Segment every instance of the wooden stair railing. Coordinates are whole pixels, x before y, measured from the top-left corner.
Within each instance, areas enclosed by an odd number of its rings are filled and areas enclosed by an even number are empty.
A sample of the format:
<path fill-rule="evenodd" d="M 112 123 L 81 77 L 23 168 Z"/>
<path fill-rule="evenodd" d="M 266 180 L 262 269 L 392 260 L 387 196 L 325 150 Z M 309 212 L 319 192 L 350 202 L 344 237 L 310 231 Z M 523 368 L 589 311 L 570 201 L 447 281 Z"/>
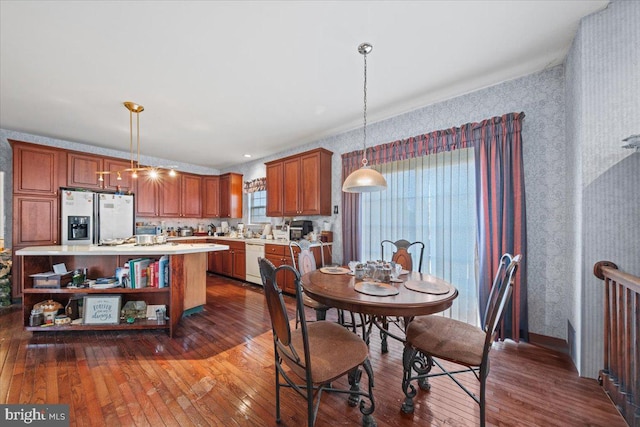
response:
<path fill-rule="evenodd" d="M 630 426 L 640 427 L 640 347 L 638 343 L 640 336 L 640 278 L 620 271 L 614 263 L 607 261 L 600 261 L 594 265 L 594 275 L 604 281 L 604 367 L 599 374 L 599 382 Z"/>

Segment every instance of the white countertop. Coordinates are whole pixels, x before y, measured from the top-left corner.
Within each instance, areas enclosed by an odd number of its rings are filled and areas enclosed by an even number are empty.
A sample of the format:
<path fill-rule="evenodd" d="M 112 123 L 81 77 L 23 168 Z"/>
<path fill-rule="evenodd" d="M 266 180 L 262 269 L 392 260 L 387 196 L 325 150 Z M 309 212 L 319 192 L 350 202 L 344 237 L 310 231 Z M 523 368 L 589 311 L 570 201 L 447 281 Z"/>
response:
<path fill-rule="evenodd" d="M 69 245 L 39 246 L 27 247 L 16 251 L 16 255 L 21 256 L 60 255 L 165 255 L 186 254 L 217 251 L 228 250 L 230 246 L 210 243 L 189 243 L 185 244 L 179 243 L 168 243 L 164 244 L 144 246 L 132 244 L 126 244 L 114 246 L 82 245 Z"/>
<path fill-rule="evenodd" d="M 289 246 L 289 241 L 282 239 L 276 240 L 272 239 L 250 238 L 234 238 L 226 236 L 191 236 L 187 237 L 169 237 L 167 240 L 171 242 L 176 242 L 182 240 L 208 240 L 213 239 L 217 240 L 230 241 L 244 242 L 250 244 L 256 244 L 260 245 L 271 244 L 278 245 Z M 312 247 L 320 245 L 320 242 L 313 242 L 311 245 Z M 325 245 L 332 245 L 332 243 L 325 243 Z"/>

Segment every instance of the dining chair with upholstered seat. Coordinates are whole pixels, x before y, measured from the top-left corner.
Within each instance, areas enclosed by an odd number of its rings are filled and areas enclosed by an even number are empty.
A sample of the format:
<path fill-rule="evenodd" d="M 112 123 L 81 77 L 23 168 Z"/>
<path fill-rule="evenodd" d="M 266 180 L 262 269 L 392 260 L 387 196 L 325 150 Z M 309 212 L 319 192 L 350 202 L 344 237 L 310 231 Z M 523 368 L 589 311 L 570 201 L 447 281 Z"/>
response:
<path fill-rule="evenodd" d="M 411 243 L 407 240 L 401 239 L 396 241 L 386 240 L 381 240 L 381 256 L 384 261 L 385 257 L 385 247 L 393 249 L 391 261 L 401 265 L 404 270 L 413 271 L 414 264 L 412 254 L 408 251 L 414 247 L 418 249 L 419 259 L 417 266 L 417 271 L 421 273 L 425 246 L 423 242 L 417 241 Z M 388 353 L 388 345 L 387 338 L 390 336 L 404 343 L 404 331 L 406 326 L 404 318 L 394 318 L 386 317 L 377 320 L 380 329 L 381 347 L 381 353 Z M 392 333 L 390 326 L 395 326 Z"/>
<path fill-rule="evenodd" d="M 349 406 L 359 405 L 363 426 L 376 426 L 372 415 L 375 407 L 373 395 L 373 374 L 368 355 L 368 347 L 362 339 L 339 324 L 327 321 L 306 322 L 304 306 L 299 272 L 288 265 L 283 265 L 277 268 L 268 259 L 259 259 L 260 271 L 272 327 L 275 357 L 276 393 L 276 422 L 280 423 L 280 387 L 289 387 L 307 400 L 307 426 L 313 426 L 317 417 L 321 396 L 324 391 L 349 394 Z M 300 327 L 293 330 L 281 289 L 277 283 L 276 273 L 286 270 L 293 272 L 296 289 L 296 315 L 300 320 Z M 361 391 L 359 385 L 362 373 L 361 366 L 368 377 L 368 391 Z M 332 385 L 347 374 L 350 388 L 337 388 Z"/>
<path fill-rule="evenodd" d="M 405 398 L 402 408 L 403 413 L 412 413 L 414 409 L 413 400 L 417 393 L 411 382 L 417 379 L 419 388 L 426 391 L 430 389 L 428 378 L 438 376 L 447 375 L 471 397 L 480 406 L 480 425 L 485 426 L 486 379 L 489 372 L 489 352 L 495 339 L 497 327 L 501 320 L 512 293 L 517 269 L 521 260 L 521 255 L 512 256 L 507 253 L 502 256 L 489 296 L 485 312 L 484 323 L 481 328 L 453 319 L 435 315 L 417 317 L 407 326 L 405 348 L 403 354 L 403 377 L 402 386 Z M 466 388 L 455 376 L 459 374 L 473 372 L 480 383 L 480 392 L 478 396 Z M 444 360 L 462 366 L 461 370 L 449 371 L 437 359 Z M 430 373 L 434 365 L 438 366 L 440 372 Z"/>
<path fill-rule="evenodd" d="M 301 276 L 309 272 L 316 270 L 316 260 L 311 248 L 311 243 L 307 240 L 301 240 L 298 242 L 294 241 L 290 241 L 289 246 L 290 253 L 294 268 L 299 272 Z M 317 320 L 326 320 L 326 312 L 331 308 L 311 298 L 303 293 L 303 301 L 304 305 L 315 310 Z M 324 250 L 321 242 L 320 252 L 321 256 L 321 266 L 324 266 Z M 296 248 L 299 250 L 296 257 Z"/>

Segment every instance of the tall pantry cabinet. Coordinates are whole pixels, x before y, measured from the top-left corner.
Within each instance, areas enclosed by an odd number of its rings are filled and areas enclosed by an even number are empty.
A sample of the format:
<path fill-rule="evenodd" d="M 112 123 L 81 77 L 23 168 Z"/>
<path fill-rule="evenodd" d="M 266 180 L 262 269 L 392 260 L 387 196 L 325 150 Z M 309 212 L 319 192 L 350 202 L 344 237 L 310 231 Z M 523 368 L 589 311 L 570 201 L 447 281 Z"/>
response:
<path fill-rule="evenodd" d="M 13 253 L 20 249 L 29 246 L 54 245 L 59 244 L 59 187 L 66 185 L 66 157 L 63 151 L 55 149 L 9 140 L 13 150 L 13 225 L 12 229 Z M 12 273 L 12 298 L 21 298 L 22 294 L 19 284 L 21 283 L 19 260 L 14 254 Z"/>

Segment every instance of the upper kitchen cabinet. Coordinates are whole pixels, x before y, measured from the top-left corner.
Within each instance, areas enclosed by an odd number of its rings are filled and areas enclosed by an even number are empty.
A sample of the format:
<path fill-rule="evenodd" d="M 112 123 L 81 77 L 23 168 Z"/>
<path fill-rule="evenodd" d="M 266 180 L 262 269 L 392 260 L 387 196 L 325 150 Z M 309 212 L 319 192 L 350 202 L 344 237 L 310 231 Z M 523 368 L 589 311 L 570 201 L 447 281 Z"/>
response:
<path fill-rule="evenodd" d="M 185 174 L 181 174 L 174 178 L 165 178 L 158 184 L 159 204 L 158 215 L 164 217 L 183 217 L 200 218 L 202 215 L 201 198 L 202 200 L 202 182 L 200 176 Z"/>
<path fill-rule="evenodd" d="M 158 181 L 139 176 L 135 181 L 134 197 L 136 209 L 136 215 L 143 217 L 153 217 L 158 216 L 159 211 L 158 194 Z"/>
<path fill-rule="evenodd" d="M 68 186 L 78 188 L 95 189 L 97 190 L 102 189 L 102 182 L 100 181 L 98 172 L 103 170 L 103 164 L 102 157 L 76 153 L 67 153 L 67 180 Z"/>
<path fill-rule="evenodd" d="M 9 141 L 13 148 L 13 192 L 16 194 L 28 194 L 46 196 L 57 196 L 59 191 L 59 187 L 66 186 L 66 157 L 63 151 L 53 148 L 42 147 L 42 146 L 10 140 Z"/>
<path fill-rule="evenodd" d="M 103 162 L 105 171 L 109 171 L 111 173 L 104 177 L 103 188 L 110 190 L 119 190 L 125 192 L 134 192 L 134 183 L 130 172 L 123 171 L 131 167 L 131 162 L 124 160 L 120 160 L 105 158 Z"/>
<path fill-rule="evenodd" d="M 220 217 L 220 176 L 206 176 L 202 178 L 202 191 L 203 195 L 202 216 L 204 218 L 216 218 Z"/>
<path fill-rule="evenodd" d="M 181 177 L 181 212 L 183 217 L 199 218 L 202 217 L 202 179 L 200 176 L 183 174 Z"/>
<path fill-rule="evenodd" d="M 243 188 L 242 175 L 235 173 L 229 173 L 220 175 L 220 218 L 242 218 L 243 203 L 242 205 Z"/>
<path fill-rule="evenodd" d="M 322 148 L 313 150 L 267 163 L 267 216 L 331 215 L 331 162 L 332 152 Z M 270 194 L 273 188 L 275 195 Z"/>
<path fill-rule="evenodd" d="M 68 152 L 67 157 L 67 182 L 69 187 L 84 188 L 98 190 L 118 190 L 126 192 L 133 191 L 131 173 L 123 171 L 131 166 L 129 161 L 116 159 L 99 156 L 73 152 Z M 102 181 L 100 181 L 101 176 L 100 171 L 110 172 L 102 175 Z"/>
<path fill-rule="evenodd" d="M 283 177 L 283 161 L 276 161 L 278 162 L 266 164 L 266 216 L 271 217 L 279 217 L 283 216 L 283 186 L 284 182 Z"/>

